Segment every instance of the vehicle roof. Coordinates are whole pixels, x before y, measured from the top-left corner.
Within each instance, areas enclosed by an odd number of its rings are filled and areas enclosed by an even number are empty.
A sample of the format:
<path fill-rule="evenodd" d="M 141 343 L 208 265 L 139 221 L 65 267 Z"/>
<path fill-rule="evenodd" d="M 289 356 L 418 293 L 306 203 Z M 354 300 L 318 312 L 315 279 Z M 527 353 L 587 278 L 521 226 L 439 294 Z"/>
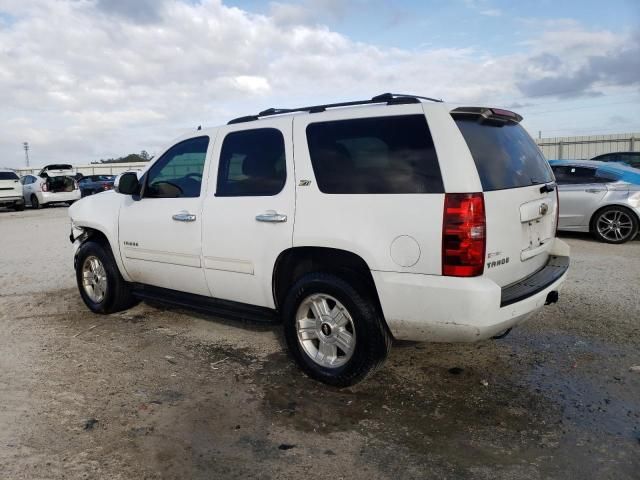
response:
<path fill-rule="evenodd" d="M 356 115 L 364 110 L 379 109 L 387 107 L 395 107 L 405 105 L 428 104 L 430 108 L 443 108 L 452 113 L 463 115 L 481 115 L 486 118 L 497 119 L 504 122 L 509 121 L 514 121 L 518 123 L 522 121 L 522 117 L 516 113 L 501 108 L 491 107 L 472 107 L 468 106 L 455 108 L 451 105 L 446 104 L 443 100 L 434 98 L 410 94 L 401 94 L 385 93 L 369 99 L 291 108 L 269 108 L 256 114 L 238 117 L 231 120 L 226 124 L 250 124 L 267 118 L 288 116 L 310 115 L 327 112 L 347 112 Z"/>
<path fill-rule="evenodd" d="M 618 151 L 616 152 L 611 152 L 597 155 L 597 156 L 592 157 L 593 159 L 598 158 L 605 156 L 617 154 L 629 155 L 633 154 L 637 155 L 640 154 L 640 152 L 636 151 Z"/>

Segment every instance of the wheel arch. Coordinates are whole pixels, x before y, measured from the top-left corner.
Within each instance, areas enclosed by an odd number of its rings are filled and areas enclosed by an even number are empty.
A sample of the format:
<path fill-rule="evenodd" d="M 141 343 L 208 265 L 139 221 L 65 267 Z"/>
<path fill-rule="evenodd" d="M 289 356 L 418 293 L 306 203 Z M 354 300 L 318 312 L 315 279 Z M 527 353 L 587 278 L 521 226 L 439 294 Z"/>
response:
<path fill-rule="evenodd" d="M 289 289 L 299 278 L 308 273 L 317 272 L 332 273 L 346 280 L 351 280 L 357 283 L 355 287 L 362 290 L 371 297 L 383 318 L 383 314 L 374 280 L 369 267 L 365 260 L 355 253 L 345 250 L 327 247 L 307 246 L 298 246 L 287 249 L 280 253 L 274 265 L 272 277 L 272 290 L 275 307 L 280 310 Z"/>
<path fill-rule="evenodd" d="M 102 243 L 110 249 L 119 271 L 125 281 L 131 281 L 129 276 L 122 262 L 119 251 L 117 241 L 114 246 L 114 242 L 110 240 L 108 234 L 100 228 L 84 226 L 82 226 L 83 232 L 80 236 L 75 239 L 80 241 L 74 253 L 74 269 L 76 265 L 77 254 L 80 246 L 89 241 L 96 241 Z"/>
<path fill-rule="evenodd" d="M 595 210 L 592 214 L 589 220 L 589 231 L 592 232 L 594 231 L 594 223 L 597 216 L 605 209 L 612 207 L 618 207 L 623 209 L 631 213 L 638 223 L 640 224 L 640 216 L 629 206 L 622 203 L 611 203 L 602 206 Z"/>

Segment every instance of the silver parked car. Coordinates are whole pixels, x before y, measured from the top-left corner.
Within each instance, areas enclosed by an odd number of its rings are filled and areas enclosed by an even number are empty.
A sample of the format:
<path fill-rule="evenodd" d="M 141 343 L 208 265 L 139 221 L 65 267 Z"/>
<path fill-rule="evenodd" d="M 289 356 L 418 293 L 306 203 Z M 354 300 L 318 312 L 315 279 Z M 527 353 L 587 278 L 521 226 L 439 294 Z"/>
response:
<path fill-rule="evenodd" d="M 624 243 L 636 237 L 640 223 L 640 170 L 619 164 L 587 160 L 575 161 L 551 160 L 549 162 L 555 174 L 560 200 L 559 222 L 558 229 L 566 231 L 590 232 L 600 241 L 617 244 Z"/>

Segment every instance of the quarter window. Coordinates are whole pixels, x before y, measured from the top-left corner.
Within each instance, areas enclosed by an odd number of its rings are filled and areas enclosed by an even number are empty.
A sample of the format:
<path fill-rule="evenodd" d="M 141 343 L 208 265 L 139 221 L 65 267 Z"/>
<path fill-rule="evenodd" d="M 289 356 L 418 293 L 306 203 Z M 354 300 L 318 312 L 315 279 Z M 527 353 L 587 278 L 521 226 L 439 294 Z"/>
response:
<path fill-rule="evenodd" d="M 278 194 L 284 187 L 286 180 L 286 163 L 284 138 L 280 130 L 272 128 L 263 128 L 229 133 L 224 139 L 221 150 L 218 175 L 216 196 L 272 196 Z"/>
<path fill-rule="evenodd" d="M 306 132 L 311 160 L 318 187 L 323 193 L 338 194 L 397 194 L 420 193 L 443 193 L 444 189 L 439 166 L 432 138 L 424 115 L 404 115 L 312 123 L 307 127 Z"/>
<path fill-rule="evenodd" d="M 149 170 L 144 197 L 159 198 L 190 198 L 199 197 L 201 189 L 202 178 L 209 140 L 207 136 L 186 140 L 177 144 L 167 151 Z"/>

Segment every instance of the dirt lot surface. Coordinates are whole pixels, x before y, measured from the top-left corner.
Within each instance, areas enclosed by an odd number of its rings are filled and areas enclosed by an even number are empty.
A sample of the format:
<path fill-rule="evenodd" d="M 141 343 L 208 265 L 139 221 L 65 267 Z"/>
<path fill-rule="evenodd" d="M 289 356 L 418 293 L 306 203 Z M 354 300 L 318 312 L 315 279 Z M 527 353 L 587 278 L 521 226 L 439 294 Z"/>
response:
<path fill-rule="evenodd" d="M 640 361 L 640 241 L 616 247 L 600 244 L 583 235 L 564 238 L 572 247 L 572 269 L 558 305 L 547 307 L 505 339 L 470 345 L 402 344 L 393 349 L 387 365 L 366 383 L 342 391 L 306 379 L 284 354 L 280 327 L 231 322 L 172 308 L 143 304 L 121 314 L 97 316 L 85 309 L 75 287 L 66 207 L 16 213 L 0 210 L 0 479 L 305 478 L 331 479 L 424 478 L 534 479 L 551 478 L 638 479 L 640 470 L 640 373 L 629 370 Z"/>

